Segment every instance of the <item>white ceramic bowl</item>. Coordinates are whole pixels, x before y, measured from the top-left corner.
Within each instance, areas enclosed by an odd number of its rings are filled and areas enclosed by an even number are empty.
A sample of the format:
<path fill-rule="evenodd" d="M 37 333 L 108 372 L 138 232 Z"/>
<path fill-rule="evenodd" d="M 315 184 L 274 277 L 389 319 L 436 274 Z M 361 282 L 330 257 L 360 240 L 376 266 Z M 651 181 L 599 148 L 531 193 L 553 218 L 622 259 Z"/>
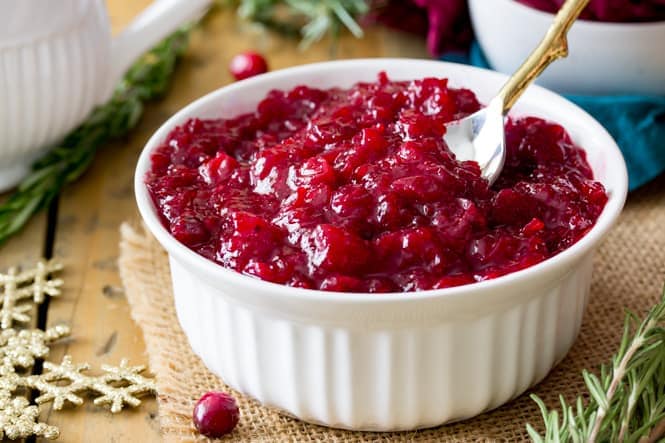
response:
<path fill-rule="evenodd" d="M 587 301 L 594 250 L 616 220 L 626 197 L 627 177 L 623 157 L 609 134 L 585 112 L 556 94 L 538 87 L 529 88 L 513 113 L 542 116 L 564 124 L 575 141 L 586 148 L 590 164 L 609 192 L 609 201 L 593 229 L 573 247 L 536 266 L 496 279 L 461 287 L 402 294 L 356 294 L 297 289 L 253 279 L 208 261 L 176 241 L 161 224 L 143 179 L 150 166 L 150 154 L 175 126 L 192 117 L 229 117 L 253 110 L 258 102 L 272 88 L 286 89 L 303 84 L 318 87 L 348 87 L 358 81 L 372 81 L 384 69 L 392 79 L 410 79 L 428 76 L 449 77 L 452 85 L 471 87 L 483 101 L 488 99 L 506 79 L 502 74 L 461 65 L 432 61 L 397 59 L 371 59 L 314 64 L 275 72 L 224 87 L 190 104 L 167 121 L 149 140 L 138 162 L 135 180 L 137 203 L 147 226 L 169 253 L 177 315 L 195 353 L 231 387 L 304 420 L 335 427 L 363 430 L 403 430 L 428 427 L 473 416 L 503 404 L 546 376 L 549 370 L 564 357 L 577 335 Z"/>
<path fill-rule="evenodd" d="M 562 93 L 601 94 L 639 93 L 665 95 L 665 21 L 648 23 L 612 23 L 578 20 L 569 31 L 569 56 L 554 63 L 537 79 L 536 83 Z M 492 68 L 507 74 L 514 72 L 537 44 L 553 21 L 555 15 L 526 6 L 514 0 L 469 0 L 470 13 L 475 34 Z"/>

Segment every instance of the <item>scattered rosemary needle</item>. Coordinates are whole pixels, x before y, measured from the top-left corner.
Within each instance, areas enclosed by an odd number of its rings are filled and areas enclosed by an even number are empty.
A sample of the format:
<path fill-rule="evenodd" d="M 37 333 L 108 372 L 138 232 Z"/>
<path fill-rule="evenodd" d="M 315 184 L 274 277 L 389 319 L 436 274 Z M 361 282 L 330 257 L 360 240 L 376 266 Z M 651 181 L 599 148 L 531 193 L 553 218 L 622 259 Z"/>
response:
<path fill-rule="evenodd" d="M 321 39 L 327 34 L 336 37 L 344 26 L 356 37 L 362 37 L 363 30 L 355 20 L 369 11 L 370 5 L 370 0 L 239 0 L 238 7 L 238 12 L 241 17 L 259 23 L 284 34 L 302 37 L 301 48 L 305 48 L 311 44 Z"/>
<path fill-rule="evenodd" d="M 538 403 L 543 416 L 545 432 L 541 435 L 528 423 L 527 430 L 533 442 L 553 443 L 580 442 L 621 442 L 652 443 L 665 441 L 665 290 L 659 303 L 652 308 L 641 322 L 633 313 L 627 312 L 623 335 L 618 351 L 613 357 L 611 363 L 601 366 L 599 377 L 588 371 L 584 371 L 583 376 L 590 396 L 586 405 L 580 396 L 573 404 L 569 404 L 560 397 L 561 411 L 549 410 L 541 399 L 532 394 L 532 398 Z"/>
<path fill-rule="evenodd" d="M 85 122 L 68 134 L 62 142 L 33 165 L 33 170 L 19 185 L 17 189 L 0 204 L 0 244 L 19 231 L 35 213 L 49 205 L 59 194 L 62 188 L 82 175 L 90 165 L 98 149 L 106 142 L 124 135 L 135 127 L 144 110 L 143 106 L 145 102 L 157 98 L 165 92 L 173 73 L 176 61 L 185 52 L 188 42 L 188 38 L 192 25 L 178 30 L 146 54 L 133 65 L 118 86 L 109 102 L 95 109 Z"/>

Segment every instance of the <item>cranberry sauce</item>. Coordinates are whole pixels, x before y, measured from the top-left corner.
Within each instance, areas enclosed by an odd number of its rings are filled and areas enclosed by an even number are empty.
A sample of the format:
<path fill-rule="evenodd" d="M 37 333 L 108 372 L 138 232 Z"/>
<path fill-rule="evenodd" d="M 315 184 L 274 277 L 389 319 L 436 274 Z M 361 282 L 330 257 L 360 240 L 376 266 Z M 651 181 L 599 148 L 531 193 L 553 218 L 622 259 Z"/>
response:
<path fill-rule="evenodd" d="M 507 156 L 504 172 L 491 188 L 481 176 L 476 162 L 458 162 L 443 141 L 445 123 L 476 111 L 481 106 L 470 90 L 449 88 L 445 79 L 428 78 L 409 82 L 394 82 L 381 73 L 377 82 L 358 84 L 349 89 L 321 90 L 300 86 L 288 92 L 271 91 L 253 113 L 230 119 L 191 120 L 173 130 L 152 155 L 152 167 L 145 180 L 164 224 L 176 239 L 201 255 L 237 272 L 282 284 L 333 291 L 368 292 L 414 291 L 448 287 L 489 279 L 539 263 L 574 244 L 593 226 L 608 199 L 602 185 L 594 180 L 583 150 L 575 145 L 561 125 L 530 117 L 510 121 L 506 126 Z"/>

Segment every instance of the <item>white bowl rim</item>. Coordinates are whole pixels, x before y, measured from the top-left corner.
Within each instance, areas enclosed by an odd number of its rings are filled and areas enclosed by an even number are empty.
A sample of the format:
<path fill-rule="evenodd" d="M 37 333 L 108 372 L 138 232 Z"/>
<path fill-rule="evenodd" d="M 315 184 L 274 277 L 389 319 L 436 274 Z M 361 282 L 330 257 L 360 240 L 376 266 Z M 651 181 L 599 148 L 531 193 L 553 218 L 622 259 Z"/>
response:
<path fill-rule="evenodd" d="M 506 75 L 486 69 L 454 63 L 435 60 L 399 58 L 362 58 L 356 59 L 321 62 L 297 66 L 267 73 L 222 87 L 203 96 L 190 103 L 169 118 L 150 138 L 143 149 L 138 160 L 134 179 L 135 195 L 140 213 L 146 226 L 168 252 L 181 262 L 213 279 L 223 279 L 241 287 L 251 287 L 274 297 L 292 301 L 305 300 L 310 302 L 365 303 L 414 303 L 425 300 L 438 299 L 457 300 L 461 298 L 491 296 L 495 290 L 513 285 L 518 281 L 537 279 L 538 275 L 559 265 L 571 264 L 595 248 L 613 225 L 621 212 L 627 195 L 628 176 L 624 159 L 614 140 L 601 125 L 586 112 L 558 94 L 536 85 L 529 87 L 540 90 L 555 100 L 573 107 L 595 124 L 594 131 L 603 136 L 607 141 L 605 158 L 617 168 L 619 173 L 613 182 L 614 186 L 607 203 L 592 229 L 573 245 L 552 257 L 527 268 L 492 279 L 454 287 L 409 292 L 369 293 L 325 291 L 316 289 L 297 288 L 258 279 L 224 267 L 198 254 L 175 239 L 161 223 L 144 182 L 144 177 L 150 167 L 150 154 L 175 126 L 185 118 L 194 118 L 196 110 L 208 103 L 217 100 L 229 91 L 245 88 L 294 74 L 345 65 L 356 68 L 397 63 L 450 65 L 458 69 L 481 71 L 486 75 L 507 79 Z"/>
<path fill-rule="evenodd" d="M 638 30 L 642 30 L 646 31 L 649 28 L 658 28 L 665 27 L 665 20 L 659 20 L 639 22 L 614 22 L 580 19 L 576 20 L 574 26 L 581 27 L 585 26 L 590 31 L 595 31 L 600 32 L 604 31 L 611 32 L 630 32 Z M 529 6 L 515 0 L 505 0 L 514 4 L 516 8 L 521 8 L 549 21 L 553 20 L 556 14 Z"/>

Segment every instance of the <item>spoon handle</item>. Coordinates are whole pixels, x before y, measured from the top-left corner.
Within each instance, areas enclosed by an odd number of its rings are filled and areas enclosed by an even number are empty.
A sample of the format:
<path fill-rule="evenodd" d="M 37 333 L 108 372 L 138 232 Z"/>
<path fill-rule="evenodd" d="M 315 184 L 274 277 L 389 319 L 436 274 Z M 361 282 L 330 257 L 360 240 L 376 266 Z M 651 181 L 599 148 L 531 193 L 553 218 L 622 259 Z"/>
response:
<path fill-rule="evenodd" d="M 568 53 L 567 32 L 586 6 L 590 0 L 566 0 L 559 11 L 543 39 L 518 69 L 503 86 L 498 95 L 503 101 L 503 113 L 506 114 L 526 89 L 544 70 L 550 64 L 557 59 L 566 57 Z"/>

